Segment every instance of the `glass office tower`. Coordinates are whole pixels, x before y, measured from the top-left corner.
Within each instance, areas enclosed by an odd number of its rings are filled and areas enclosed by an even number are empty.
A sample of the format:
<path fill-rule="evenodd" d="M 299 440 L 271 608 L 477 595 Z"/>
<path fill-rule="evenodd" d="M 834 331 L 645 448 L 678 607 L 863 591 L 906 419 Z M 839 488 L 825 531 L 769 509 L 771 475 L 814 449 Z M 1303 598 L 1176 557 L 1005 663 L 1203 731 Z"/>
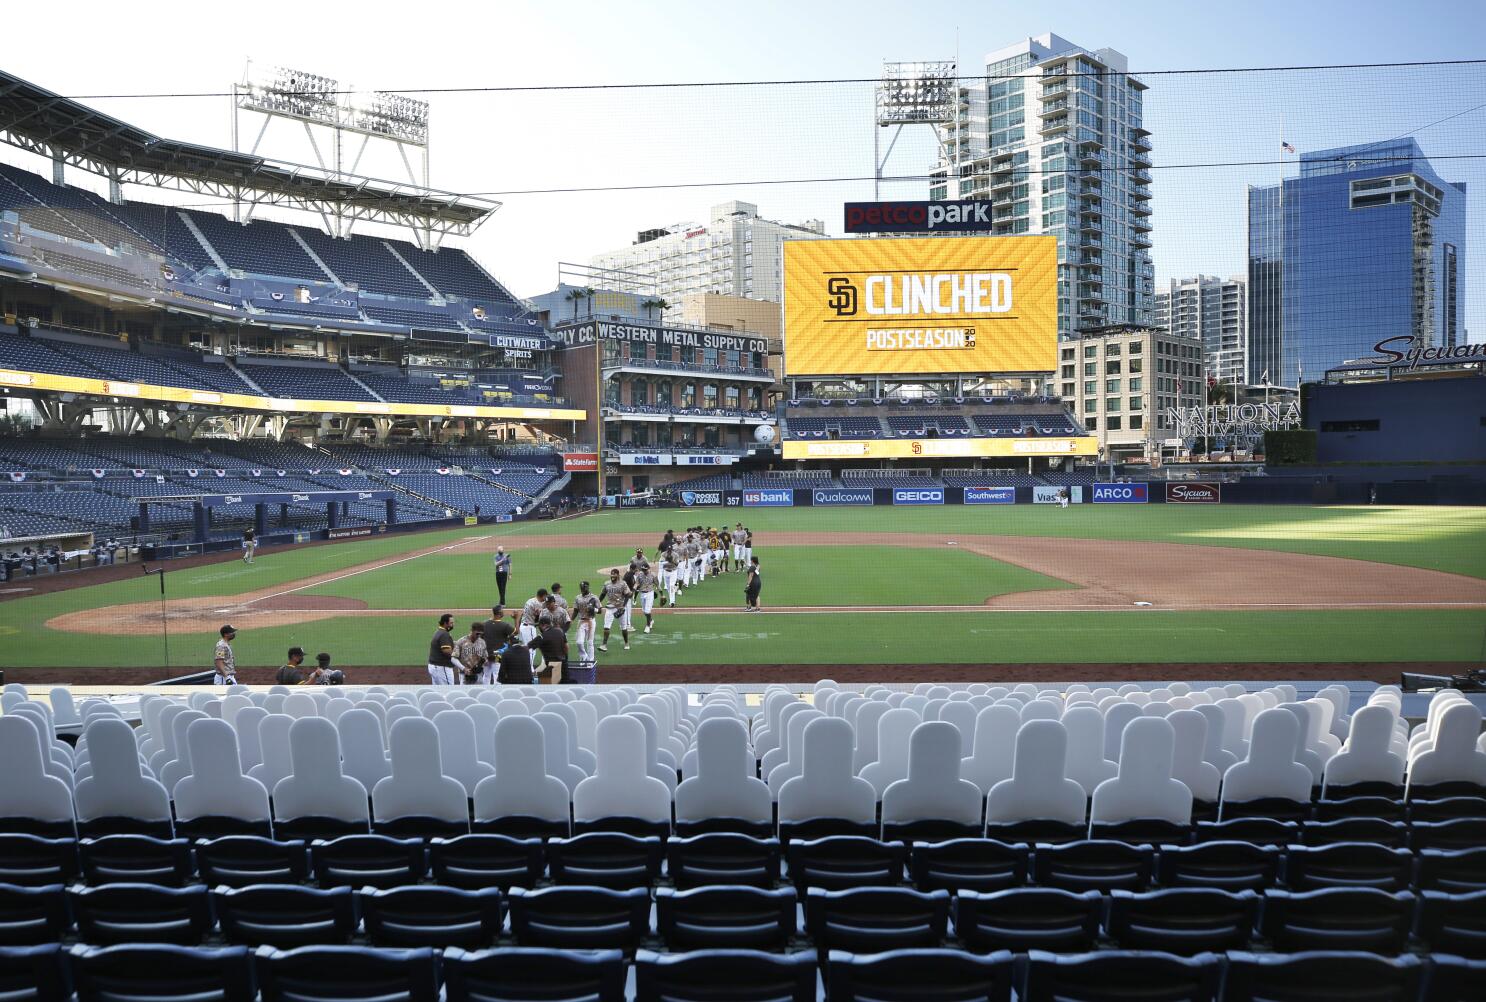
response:
<path fill-rule="evenodd" d="M 1298 176 L 1276 185 L 1248 189 L 1249 380 L 1289 386 L 1323 378 L 1327 370 L 1349 360 L 1375 356 L 1374 344 L 1389 337 L 1412 336 L 1419 345 L 1452 346 L 1465 340 L 1460 325 L 1467 186 L 1440 178 L 1412 138 L 1303 153 Z"/>

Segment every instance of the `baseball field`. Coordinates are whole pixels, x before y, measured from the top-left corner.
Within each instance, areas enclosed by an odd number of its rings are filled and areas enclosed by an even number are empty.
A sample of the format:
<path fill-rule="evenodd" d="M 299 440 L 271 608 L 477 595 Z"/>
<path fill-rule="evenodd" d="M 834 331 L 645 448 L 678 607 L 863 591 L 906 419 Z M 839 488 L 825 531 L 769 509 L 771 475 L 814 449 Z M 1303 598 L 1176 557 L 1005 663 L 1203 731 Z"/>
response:
<path fill-rule="evenodd" d="M 358 682 L 418 681 L 436 618 L 452 611 L 457 632 L 496 600 L 492 555 L 498 544 L 514 554 L 508 605 L 517 606 L 539 588 L 560 581 L 569 597 L 641 546 L 652 555 L 665 529 L 742 519 L 754 532 L 764 580 L 760 614 L 743 613 L 743 575 L 722 575 L 688 591 L 677 608 L 659 610 L 654 631 L 599 656 L 602 681 L 672 681 L 809 677 L 958 678 L 1280 677 L 1395 678 L 1399 666 L 1480 662 L 1486 642 L 1486 510 L 1475 508 L 1152 506 L 694 509 L 609 512 L 562 521 L 474 527 L 260 551 L 251 567 L 228 553 L 165 565 L 167 595 L 162 603 L 157 579 L 131 566 L 56 577 L 21 578 L 0 587 L 0 663 L 9 681 L 142 682 L 209 668 L 218 626 L 230 621 L 239 631 L 235 649 L 244 681 L 266 681 L 290 645 L 326 652 Z"/>

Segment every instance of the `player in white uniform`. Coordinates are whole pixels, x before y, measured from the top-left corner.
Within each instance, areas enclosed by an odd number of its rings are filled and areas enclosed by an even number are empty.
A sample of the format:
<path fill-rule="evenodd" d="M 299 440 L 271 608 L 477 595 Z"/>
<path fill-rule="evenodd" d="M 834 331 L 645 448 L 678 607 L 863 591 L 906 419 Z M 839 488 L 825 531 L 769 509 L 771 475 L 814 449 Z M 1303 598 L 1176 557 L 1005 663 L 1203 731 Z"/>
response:
<path fill-rule="evenodd" d="M 693 566 L 692 570 L 694 581 L 699 584 L 706 579 L 707 541 L 705 536 L 697 533 L 693 546 Z"/>
<path fill-rule="evenodd" d="M 745 562 L 743 555 L 745 533 L 741 522 L 738 522 L 731 532 L 732 545 L 731 557 L 734 571 L 741 571 Z"/>
<path fill-rule="evenodd" d="M 539 588 L 535 597 L 524 603 L 520 617 L 518 638 L 522 644 L 529 646 L 531 641 L 538 639 L 539 635 L 538 625 L 541 614 L 547 610 L 548 591 L 544 588 Z M 540 648 L 531 647 L 532 668 L 534 676 L 536 674 Z"/>
<path fill-rule="evenodd" d="M 653 626 L 653 611 L 658 581 L 656 575 L 647 564 L 646 568 L 635 573 L 635 587 L 638 593 L 641 609 L 646 619 L 646 623 L 643 633 L 650 634 Z"/>
<path fill-rule="evenodd" d="M 577 618 L 577 629 L 576 638 L 579 660 L 591 663 L 595 661 L 595 636 L 600 604 L 598 597 L 590 593 L 590 583 L 583 580 L 580 584 L 580 594 L 574 606 L 574 611 Z"/>
<path fill-rule="evenodd" d="M 676 606 L 680 573 L 679 567 L 674 552 L 674 546 L 663 554 L 661 566 L 662 568 L 661 583 L 666 592 L 667 601 L 670 606 Z"/>
<path fill-rule="evenodd" d="M 610 570 L 610 579 L 604 586 L 600 595 L 604 610 L 604 631 L 603 642 L 598 646 L 598 651 L 607 652 L 607 644 L 614 621 L 619 620 L 625 650 L 629 650 L 628 638 L 631 626 L 630 619 L 630 601 L 632 594 L 630 587 L 622 580 L 618 567 Z"/>

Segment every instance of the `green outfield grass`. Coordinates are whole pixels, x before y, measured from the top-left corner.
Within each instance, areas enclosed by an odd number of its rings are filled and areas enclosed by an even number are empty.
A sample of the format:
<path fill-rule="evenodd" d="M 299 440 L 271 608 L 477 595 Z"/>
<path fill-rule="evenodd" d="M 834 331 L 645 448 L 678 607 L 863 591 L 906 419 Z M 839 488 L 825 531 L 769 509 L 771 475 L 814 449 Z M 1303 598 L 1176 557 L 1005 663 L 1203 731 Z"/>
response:
<path fill-rule="evenodd" d="M 1073 587 L 1066 582 L 979 555 L 947 548 L 792 546 L 768 550 L 767 581 L 772 603 L 791 606 L 974 605 L 1000 594 Z M 378 609 L 410 608 L 409 595 L 417 595 L 420 609 L 441 606 L 459 609 L 481 608 L 492 603 L 495 589 L 490 555 L 454 552 L 447 556 L 414 561 L 307 589 L 300 594 L 359 598 Z M 522 587 L 507 590 L 512 606 L 530 597 L 536 588 L 562 581 L 570 602 L 580 580 L 589 580 L 598 591 L 601 568 L 625 562 L 629 554 L 623 549 L 553 548 L 520 553 L 514 576 Z M 681 599 L 685 606 L 742 606 L 743 574 L 730 574 L 711 578 Z"/>
<path fill-rule="evenodd" d="M 522 553 L 520 538 L 536 535 L 635 532 L 654 537 L 690 522 L 744 519 L 754 530 L 769 571 L 763 603 L 771 609 L 805 605 L 976 604 L 1003 592 L 1066 588 L 1065 582 L 950 548 L 771 546 L 770 533 L 794 530 L 1050 536 L 1157 541 L 1287 551 L 1370 560 L 1486 577 L 1486 510 L 1458 508 L 1340 508 L 1155 506 L 1053 508 L 1041 506 L 843 509 L 716 509 L 616 512 L 568 521 L 460 529 L 265 552 L 251 568 L 235 561 L 169 572 L 171 598 L 234 596 L 478 536 L 509 537 L 518 555 L 511 600 L 559 579 L 573 595 L 578 581 L 626 554 L 569 546 Z M 776 615 L 706 614 L 661 618 L 658 633 L 637 639 L 628 654 L 613 644 L 606 664 L 695 663 L 920 663 L 1300 661 L 1467 661 L 1481 656 L 1483 612 L 1465 609 L 1397 611 L 1144 612 L 807 614 Z M 156 579 L 143 577 L 0 602 L 0 667 L 131 667 L 163 664 L 161 637 L 61 632 L 43 625 L 52 617 L 69 611 L 159 600 Z M 277 665 L 289 645 L 329 651 L 343 664 L 421 664 L 432 625 L 429 615 L 347 615 L 328 620 L 243 631 L 237 645 L 240 665 Z M 360 598 L 379 609 L 474 608 L 488 605 L 495 590 L 488 554 L 461 553 L 457 547 L 311 588 L 306 593 Z M 171 632 L 171 666 L 183 670 L 209 666 L 213 635 Z M 722 578 L 686 596 L 684 607 L 741 604 L 741 578 Z"/>

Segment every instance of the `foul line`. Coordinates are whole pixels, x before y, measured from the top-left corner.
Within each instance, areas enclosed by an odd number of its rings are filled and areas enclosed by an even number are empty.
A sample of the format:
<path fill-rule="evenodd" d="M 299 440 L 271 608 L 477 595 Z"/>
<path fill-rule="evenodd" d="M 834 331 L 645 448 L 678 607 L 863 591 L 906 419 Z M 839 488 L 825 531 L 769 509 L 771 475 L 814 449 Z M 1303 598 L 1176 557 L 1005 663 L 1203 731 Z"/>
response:
<path fill-rule="evenodd" d="M 1084 612 L 1088 611 L 1130 613 L 1230 611 L 1248 609 L 1268 609 L 1314 611 L 1332 611 L 1340 609 L 1486 609 L 1486 604 L 1465 602 L 1396 602 L 1392 603 L 1349 603 L 1328 605 L 1303 603 L 1243 603 L 1146 607 L 1099 605 L 1094 604 L 1038 607 L 1005 607 L 981 605 L 951 605 L 809 606 L 759 608 L 759 614 L 782 615 L 821 615 L 875 613 L 977 613 L 992 614 Z M 251 609 L 264 598 L 240 607 L 246 614 L 399 615 L 426 615 L 438 612 L 465 614 L 484 613 L 484 608 L 368 608 L 362 609 L 330 608 Z M 707 615 L 746 614 L 746 610 L 738 606 L 686 607 L 655 607 L 653 615 Z M 349 577 L 368 572 L 364 570 L 341 576 Z M 286 595 L 303 589 L 299 588 L 277 594 Z M 631 614 L 640 614 L 637 605 Z"/>
<path fill-rule="evenodd" d="M 488 537 L 474 535 L 445 546 L 375 564 L 325 579 L 301 585 L 297 587 L 261 596 L 242 606 L 245 609 L 264 601 L 333 583 L 363 574 L 382 570 L 398 564 L 449 551 L 471 542 Z M 293 610 L 298 611 L 323 612 L 329 610 Z"/>

